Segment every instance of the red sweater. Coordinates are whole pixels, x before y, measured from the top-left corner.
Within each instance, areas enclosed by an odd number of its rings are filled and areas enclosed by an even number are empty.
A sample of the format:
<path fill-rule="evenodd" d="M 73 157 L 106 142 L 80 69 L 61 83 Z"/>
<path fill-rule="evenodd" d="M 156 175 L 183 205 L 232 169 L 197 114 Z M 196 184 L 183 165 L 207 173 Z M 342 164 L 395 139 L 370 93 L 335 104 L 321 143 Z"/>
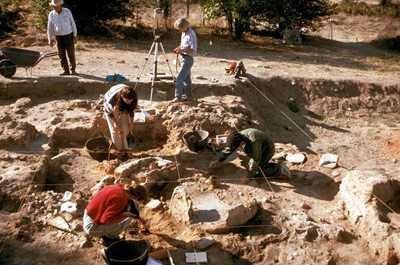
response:
<path fill-rule="evenodd" d="M 128 202 L 125 192 L 121 185 L 118 184 L 114 185 L 110 185 L 106 187 L 101 190 L 93 197 L 89 203 L 86 208 L 86 212 L 88 216 L 90 216 L 95 224 L 109 224 L 114 223 L 124 218 L 123 214 L 123 210 L 127 208 Z"/>

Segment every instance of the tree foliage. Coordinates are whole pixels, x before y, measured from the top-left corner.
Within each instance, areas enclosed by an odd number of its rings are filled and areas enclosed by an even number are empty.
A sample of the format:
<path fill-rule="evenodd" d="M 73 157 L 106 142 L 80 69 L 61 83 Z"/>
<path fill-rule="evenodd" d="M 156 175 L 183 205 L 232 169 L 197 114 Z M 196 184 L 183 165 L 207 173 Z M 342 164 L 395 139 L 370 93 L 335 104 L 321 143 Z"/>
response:
<path fill-rule="evenodd" d="M 19 7 L 20 1 L 18 0 L 1 0 L 0 3 L 0 36 L 1 38 L 4 34 L 4 33 L 12 31 L 15 27 L 16 26 L 15 22 L 18 18 L 18 13 L 15 7 Z"/>
<path fill-rule="evenodd" d="M 334 6 L 327 0 L 282 0 L 278 1 L 272 0 L 204 0 L 200 2 L 200 6 L 204 13 L 206 18 L 215 18 L 223 16 L 227 19 L 231 35 L 237 39 L 241 39 L 244 33 L 250 29 L 250 22 L 252 18 L 256 18 L 264 20 L 272 24 L 278 24 L 281 32 L 288 28 L 317 27 L 319 22 L 325 17 L 332 15 L 334 12 Z"/>
<path fill-rule="evenodd" d="M 139 6 L 144 6 L 148 5 L 148 1 L 128 0 L 84 0 L 86 1 L 78 0 L 64 0 L 64 4 L 63 7 L 69 8 L 73 15 L 79 34 L 84 35 L 95 35 L 102 32 L 106 23 L 111 20 L 116 19 L 120 19 L 124 22 L 129 16 L 133 18 L 136 13 L 136 8 Z M 30 0 L 30 5 L 34 13 L 36 20 L 35 26 L 42 28 L 46 28 L 47 24 L 48 14 L 51 10 L 49 4 L 49 0 Z"/>
<path fill-rule="evenodd" d="M 104 26 L 104 22 L 114 19 L 120 19 L 124 21 L 129 17 L 132 17 L 133 15 L 132 11 L 129 6 L 129 0 L 84 0 L 86 1 L 78 0 L 65 0 L 65 4 L 71 11 L 74 17 L 79 32 L 84 35 L 91 35 L 96 34 L 99 29 L 101 30 Z"/>
<path fill-rule="evenodd" d="M 329 0 L 282 0 L 278 2 L 270 1 L 266 1 L 265 11 L 258 16 L 261 18 L 267 19 L 269 23 L 275 23 L 279 24 L 279 29 L 284 30 L 290 28 L 295 28 L 299 29 L 303 27 L 308 27 L 313 28 L 317 28 L 322 19 L 330 16 L 335 13 L 335 6 L 331 4 Z"/>

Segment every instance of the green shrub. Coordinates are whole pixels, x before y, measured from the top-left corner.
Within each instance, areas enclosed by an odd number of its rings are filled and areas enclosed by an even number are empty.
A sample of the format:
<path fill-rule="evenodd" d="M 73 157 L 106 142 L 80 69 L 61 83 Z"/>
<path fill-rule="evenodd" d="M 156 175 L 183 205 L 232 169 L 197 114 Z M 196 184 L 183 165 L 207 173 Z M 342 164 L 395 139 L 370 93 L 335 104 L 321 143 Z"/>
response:
<path fill-rule="evenodd" d="M 32 22 L 35 27 L 43 29 L 46 29 L 47 25 L 48 15 L 49 13 L 52 9 L 50 5 L 49 4 L 49 0 L 30 0 L 29 4 L 34 14 L 35 20 Z"/>
<path fill-rule="evenodd" d="M 338 12 L 341 12 L 353 15 L 374 16 L 381 16 L 400 17 L 400 9 L 398 5 L 387 3 L 384 5 L 369 5 L 364 2 L 360 2 L 353 0 L 343 0 L 337 7 Z"/>

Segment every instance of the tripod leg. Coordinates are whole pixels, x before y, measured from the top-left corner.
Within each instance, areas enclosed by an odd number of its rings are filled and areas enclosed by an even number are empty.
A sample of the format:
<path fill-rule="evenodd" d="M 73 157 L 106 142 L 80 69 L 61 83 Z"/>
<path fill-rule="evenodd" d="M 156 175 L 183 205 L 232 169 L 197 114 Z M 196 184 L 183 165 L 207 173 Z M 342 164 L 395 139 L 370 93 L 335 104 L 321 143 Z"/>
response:
<path fill-rule="evenodd" d="M 137 81 L 134 88 L 136 88 L 137 85 L 143 72 L 148 60 L 151 53 L 155 45 L 155 42 L 153 42 L 151 47 L 148 53 L 146 59 L 145 57 L 145 61 L 140 71 L 140 73 L 138 77 L 137 76 Z"/>
<path fill-rule="evenodd" d="M 153 98 L 154 84 L 156 78 L 157 80 L 157 71 L 158 53 L 158 42 L 156 42 L 155 45 L 154 62 L 153 70 L 152 83 L 151 87 L 150 102 L 150 109 L 152 106 L 152 96 Z"/>
<path fill-rule="evenodd" d="M 160 46 L 162 50 L 164 57 L 166 61 L 172 77 L 173 79 L 174 80 L 175 80 L 173 74 L 172 70 L 170 66 L 169 61 L 166 56 L 162 43 L 160 41 Z"/>

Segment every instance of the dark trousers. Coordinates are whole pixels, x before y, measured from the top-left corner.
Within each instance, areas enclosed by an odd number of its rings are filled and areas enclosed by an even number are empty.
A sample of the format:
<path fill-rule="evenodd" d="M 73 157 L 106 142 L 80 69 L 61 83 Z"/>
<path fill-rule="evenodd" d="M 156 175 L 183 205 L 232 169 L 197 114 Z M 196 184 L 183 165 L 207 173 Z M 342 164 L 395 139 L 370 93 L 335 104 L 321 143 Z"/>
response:
<path fill-rule="evenodd" d="M 272 147 L 268 147 L 268 149 L 263 149 L 262 157 L 259 165 L 261 169 L 264 173 L 266 177 L 271 177 L 276 175 L 279 173 L 280 169 L 279 165 L 276 163 L 270 162 L 275 152 L 275 146 L 273 145 Z M 263 175 L 259 169 L 257 173 L 254 177 L 263 177 Z"/>
<path fill-rule="evenodd" d="M 69 72 L 69 67 L 66 54 L 68 53 L 68 55 L 71 67 L 71 71 L 74 71 L 76 67 L 75 53 L 74 46 L 73 37 L 73 33 L 69 33 L 71 34 L 60 36 L 56 36 L 58 52 L 59 52 L 59 57 L 61 61 L 61 65 L 64 71 Z"/>

